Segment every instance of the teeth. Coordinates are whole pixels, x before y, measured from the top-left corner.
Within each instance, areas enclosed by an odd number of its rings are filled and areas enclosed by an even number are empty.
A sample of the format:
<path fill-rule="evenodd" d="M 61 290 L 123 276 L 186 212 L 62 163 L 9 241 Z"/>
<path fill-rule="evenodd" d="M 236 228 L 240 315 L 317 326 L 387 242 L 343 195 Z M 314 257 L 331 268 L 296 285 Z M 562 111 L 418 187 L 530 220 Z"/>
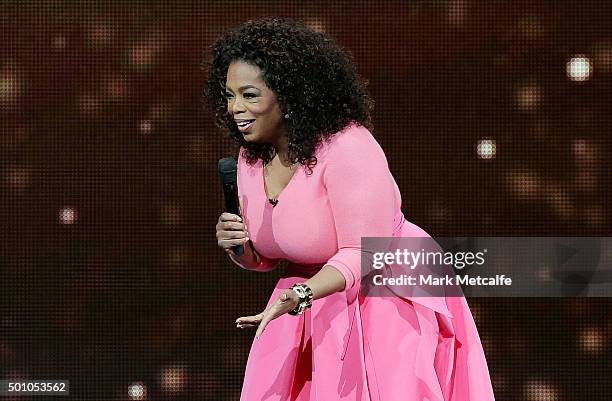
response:
<path fill-rule="evenodd" d="M 239 125 L 241 127 L 247 126 L 248 125 L 254 121 L 255 120 L 248 120 L 250 121 L 238 122 L 237 125 Z"/>

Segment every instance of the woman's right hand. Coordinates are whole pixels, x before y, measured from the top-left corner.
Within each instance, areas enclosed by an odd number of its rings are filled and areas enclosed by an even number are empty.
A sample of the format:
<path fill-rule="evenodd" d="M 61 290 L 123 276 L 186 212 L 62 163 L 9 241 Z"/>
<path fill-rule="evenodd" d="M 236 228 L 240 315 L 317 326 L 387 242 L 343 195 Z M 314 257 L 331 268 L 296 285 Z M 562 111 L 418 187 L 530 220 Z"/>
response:
<path fill-rule="evenodd" d="M 220 215 L 216 228 L 216 235 L 219 247 L 220 247 L 227 253 L 231 255 L 236 256 L 232 248 L 238 245 L 246 245 L 249 239 L 248 236 L 247 228 L 240 216 L 230 213 L 225 212 Z"/>

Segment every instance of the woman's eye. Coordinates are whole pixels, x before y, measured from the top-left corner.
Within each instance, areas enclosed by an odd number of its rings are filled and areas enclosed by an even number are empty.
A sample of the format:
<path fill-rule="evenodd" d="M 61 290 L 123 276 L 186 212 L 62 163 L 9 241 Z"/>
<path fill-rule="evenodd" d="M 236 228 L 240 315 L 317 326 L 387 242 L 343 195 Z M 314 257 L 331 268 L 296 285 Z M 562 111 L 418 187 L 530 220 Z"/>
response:
<path fill-rule="evenodd" d="M 257 97 L 257 95 L 255 94 L 250 93 L 247 93 L 243 94 L 243 97 L 248 99 Z M 225 97 L 228 100 L 234 96 L 226 92 Z"/>

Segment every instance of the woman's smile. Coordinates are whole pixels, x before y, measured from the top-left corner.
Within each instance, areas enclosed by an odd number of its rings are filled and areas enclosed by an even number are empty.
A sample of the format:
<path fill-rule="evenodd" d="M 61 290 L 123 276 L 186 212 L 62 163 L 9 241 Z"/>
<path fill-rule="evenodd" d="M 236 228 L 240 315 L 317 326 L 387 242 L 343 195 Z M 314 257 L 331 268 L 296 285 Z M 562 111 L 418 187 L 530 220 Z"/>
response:
<path fill-rule="evenodd" d="M 240 132 L 247 134 L 252 125 L 255 123 L 255 119 L 250 119 L 252 120 L 236 120 L 237 125 Z"/>

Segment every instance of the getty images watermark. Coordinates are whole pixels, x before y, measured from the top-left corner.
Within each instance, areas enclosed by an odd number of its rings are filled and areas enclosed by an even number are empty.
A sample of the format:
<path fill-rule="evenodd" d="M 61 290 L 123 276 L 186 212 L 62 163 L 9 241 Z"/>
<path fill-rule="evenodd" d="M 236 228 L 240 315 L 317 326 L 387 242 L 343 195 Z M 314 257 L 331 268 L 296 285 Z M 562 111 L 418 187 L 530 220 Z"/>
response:
<path fill-rule="evenodd" d="M 479 274 L 472 276 L 468 274 L 463 275 L 449 274 L 440 275 L 431 273 L 425 274 L 414 274 L 414 270 L 421 266 L 429 266 L 429 271 L 434 266 L 452 266 L 457 269 L 474 266 L 484 266 L 487 249 L 476 252 L 426 251 L 422 249 L 415 252 L 404 248 L 403 250 L 397 249 L 393 252 L 377 252 L 373 253 L 372 267 L 377 270 L 381 270 L 385 265 L 393 265 L 402 266 L 404 270 L 412 272 L 409 274 L 402 274 L 398 277 L 386 277 L 382 274 L 375 274 L 372 281 L 376 285 L 413 285 L 441 286 L 460 285 L 512 285 L 512 279 L 503 274 L 497 274 L 493 277 L 484 277 Z"/>
<path fill-rule="evenodd" d="M 411 296 L 466 296 L 517 297 L 610 296 L 612 292 L 612 237 L 445 237 L 441 238 L 419 237 L 381 238 L 363 237 L 362 242 L 362 290 L 368 296 L 385 296 L 392 292 L 398 295 Z"/>

